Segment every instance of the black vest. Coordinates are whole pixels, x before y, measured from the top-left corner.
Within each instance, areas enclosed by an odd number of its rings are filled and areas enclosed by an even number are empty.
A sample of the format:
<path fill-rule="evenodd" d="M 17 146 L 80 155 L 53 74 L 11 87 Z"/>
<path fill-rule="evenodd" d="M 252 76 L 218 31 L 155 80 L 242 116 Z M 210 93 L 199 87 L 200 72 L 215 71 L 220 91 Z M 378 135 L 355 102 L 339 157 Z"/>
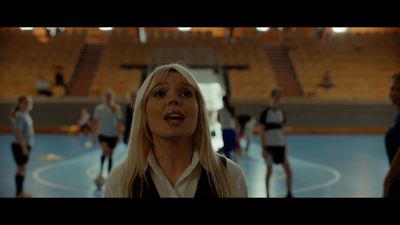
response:
<path fill-rule="evenodd" d="M 146 180 L 141 177 L 136 177 L 133 183 L 132 192 L 133 198 L 160 198 L 159 194 L 157 190 L 151 177 L 149 169 L 147 169 L 145 173 Z M 214 184 L 211 180 L 208 179 L 208 173 L 202 166 L 200 178 L 197 187 L 196 192 L 194 198 L 214 198 L 218 197 L 216 194 Z M 219 157 L 225 168 L 227 164 L 225 157 Z M 141 196 L 140 194 L 141 186 L 144 181 L 143 188 Z"/>

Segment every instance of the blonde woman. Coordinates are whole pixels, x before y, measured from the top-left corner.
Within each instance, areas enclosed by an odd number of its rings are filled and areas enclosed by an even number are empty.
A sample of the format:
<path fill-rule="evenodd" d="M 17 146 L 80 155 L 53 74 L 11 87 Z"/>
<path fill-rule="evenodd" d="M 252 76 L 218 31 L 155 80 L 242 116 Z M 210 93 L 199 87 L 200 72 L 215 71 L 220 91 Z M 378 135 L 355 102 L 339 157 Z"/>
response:
<path fill-rule="evenodd" d="M 178 64 L 168 64 L 156 68 L 146 79 L 137 93 L 135 108 L 128 146 L 128 152 L 124 161 L 112 170 L 106 182 L 104 196 L 109 197 L 247 197 L 247 188 L 243 172 L 234 162 L 214 152 L 211 143 L 211 136 L 209 130 L 204 99 L 197 83 L 190 71 L 186 68 Z"/>

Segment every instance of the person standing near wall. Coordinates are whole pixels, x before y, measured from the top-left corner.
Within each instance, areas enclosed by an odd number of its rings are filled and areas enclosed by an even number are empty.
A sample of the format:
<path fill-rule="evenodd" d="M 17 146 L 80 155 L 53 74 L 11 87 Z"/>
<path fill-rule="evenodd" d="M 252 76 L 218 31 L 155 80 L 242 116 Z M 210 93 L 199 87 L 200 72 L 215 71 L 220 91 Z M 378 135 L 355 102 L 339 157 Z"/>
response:
<path fill-rule="evenodd" d="M 96 106 L 94 111 L 93 118 L 93 131 L 95 135 L 98 135 L 99 142 L 101 147 L 102 153 L 100 164 L 100 169 L 99 174 L 96 179 L 95 183 L 100 190 L 105 181 L 104 177 L 102 176 L 103 172 L 103 165 L 106 158 L 108 158 L 108 172 L 110 172 L 112 167 L 112 159 L 114 150 L 119 140 L 120 133 L 120 129 L 122 125 L 122 115 L 120 106 L 115 102 L 114 98 L 114 94 L 111 89 L 104 91 L 103 103 Z"/>
<path fill-rule="evenodd" d="M 65 81 L 64 78 L 64 70 L 62 66 L 55 66 L 55 84 L 56 86 L 60 86 L 64 88 L 64 92 L 66 96 L 67 95 L 69 90 L 68 91 L 68 86 Z"/>
<path fill-rule="evenodd" d="M 385 136 L 385 142 L 386 152 L 389 160 L 390 168 L 385 178 L 384 183 L 384 197 L 400 199 L 400 73 L 398 73 L 393 76 L 393 82 L 390 91 L 390 98 L 392 102 L 397 108 L 399 112 L 394 119 L 392 124 Z"/>
<path fill-rule="evenodd" d="M 268 198 L 270 196 L 269 191 L 270 178 L 272 174 L 273 163 L 278 164 L 282 164 L 286 178 L 287 193 L 287 197 L 291 198 L 292 196 L 291 190 L 292 180 L 292 174 L 289 162 L 287 156 L 286 139 L 283 131 L 283 127 L 286 123 L 286 116 L 284 110 L 279 106 L 281 97 L 282 97 L 282 93 L 279 89 L 274 89 L 271 93 L 272 104 L 266 107 L 262 112 L 260 117 L 258 121 L 261 129 L 260 136 L 263 157 L 267 166 L 266 183 L 266 194 Z"/>
<path fill-rule="evenodd" d="M 132 121 L 133 114 L 135 105 L 136 97 L 136 91 L 130 91 L 127 96 L 128 100 L 129 101 L 127 106 L 126 106 L 125 125 L 124 136 L 123 140 L 125 144 L 128 144 L 130 132 Z"/>
<path fill-rule="evenodd" d="M 29 113 L 33 107 L 33 102 L 31 96 L 20 96 L 17 101 L 17 103 L 12 109 L 10 115 L 14 130 L 15 138 L 11 145 L 12 150 L 15 161 L 17 165 L 17 170 L 15 178 L 16 188 L 16 197 L 31 197 L 30 193 L 24 191 L 23 185 L 27 167 L 27 163 L 34 143 L 34 136 L 33 121 Z"/>
<path fill-rule="evenodd" d="M 223 103 L 224 107 L 218 111 L 218 118 L 222 128 L 222 134 L 224 145 L 219 151 L 223 153 L 226 157 L 230 158 L 234 157 L 234 153 L 240 152 L 240 148 L 238 136 L 237 127 L 239 127 L 239 123 L 236 117 L 235 110 L 230 101 L 229 96 L 223 96 Z"/>

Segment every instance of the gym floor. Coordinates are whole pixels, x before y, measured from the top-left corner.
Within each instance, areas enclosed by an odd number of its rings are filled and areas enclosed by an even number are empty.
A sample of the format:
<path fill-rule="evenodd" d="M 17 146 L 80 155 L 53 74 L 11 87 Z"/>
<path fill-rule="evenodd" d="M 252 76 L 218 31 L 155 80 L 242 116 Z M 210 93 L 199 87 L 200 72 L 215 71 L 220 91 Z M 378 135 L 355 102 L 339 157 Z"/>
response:
<path fill-rule="evenodd" d="M 389 167 L 384 147 L 384 140 L 382 135 L 288 135 L 288 154 L 293 174 L 293 197 L 309 197 L 313 198 L 336 197 L 382 197 L 383 179 Z M 25 190 L 29 192 L 35 197 L 100 197 L 101 193 L 95 186 L 93 181 L 97 174 L 99 168 L 100 150 L 98 145 L 90 146 L 84 145 L 91 138 L 80 135 L 58 134 L 36 134 L 34 147 L 28 164 L 27 175 L 25 181 Z M 247 180 L 249 197 L 265 197 L 265 177 L 266 171 L 264 161 L 261 156 L 259 141 L 257 137 L 253 137 L 248 152 L 243 152 L 236 160 L 243 170 Z M 11 134 L 1 134 L 0 139 L 0 197 L 15 197 L 15 184 L 14 179 L 16 166 L 12 156 L 10 145 L 13 138 Z M 282 197 L 286 196 L 285 178 L 282 167 L 275 164 L 271 180 L 271 197 Z M 125 156 L 127 146 L 121 142 L 117 146 L 114 155 L 114 166 Z M 244 139 L 241 143 L 244 145 Z M 106 162 L 104 171 L 106 171 Z"/>

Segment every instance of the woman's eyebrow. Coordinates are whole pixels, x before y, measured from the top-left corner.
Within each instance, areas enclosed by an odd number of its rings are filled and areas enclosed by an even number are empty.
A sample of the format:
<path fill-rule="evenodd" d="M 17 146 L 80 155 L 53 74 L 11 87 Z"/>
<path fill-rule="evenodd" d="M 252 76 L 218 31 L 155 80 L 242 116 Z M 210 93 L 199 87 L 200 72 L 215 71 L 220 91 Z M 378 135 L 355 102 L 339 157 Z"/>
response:
<path fill-rule="evenodd" d="M 180 85 L 186 86 L 191 88 L 194 89 L 194 87 L 190 84 L 186 82 L 179 82 Z"/>
<path fill-rule="evenodd" d="M 167 84 L 167 82 L 163 81 L 161 82 L 159 82 L 156 84 L 155 85 L 153 88 L 153 89 L 159 86 Z"/>

